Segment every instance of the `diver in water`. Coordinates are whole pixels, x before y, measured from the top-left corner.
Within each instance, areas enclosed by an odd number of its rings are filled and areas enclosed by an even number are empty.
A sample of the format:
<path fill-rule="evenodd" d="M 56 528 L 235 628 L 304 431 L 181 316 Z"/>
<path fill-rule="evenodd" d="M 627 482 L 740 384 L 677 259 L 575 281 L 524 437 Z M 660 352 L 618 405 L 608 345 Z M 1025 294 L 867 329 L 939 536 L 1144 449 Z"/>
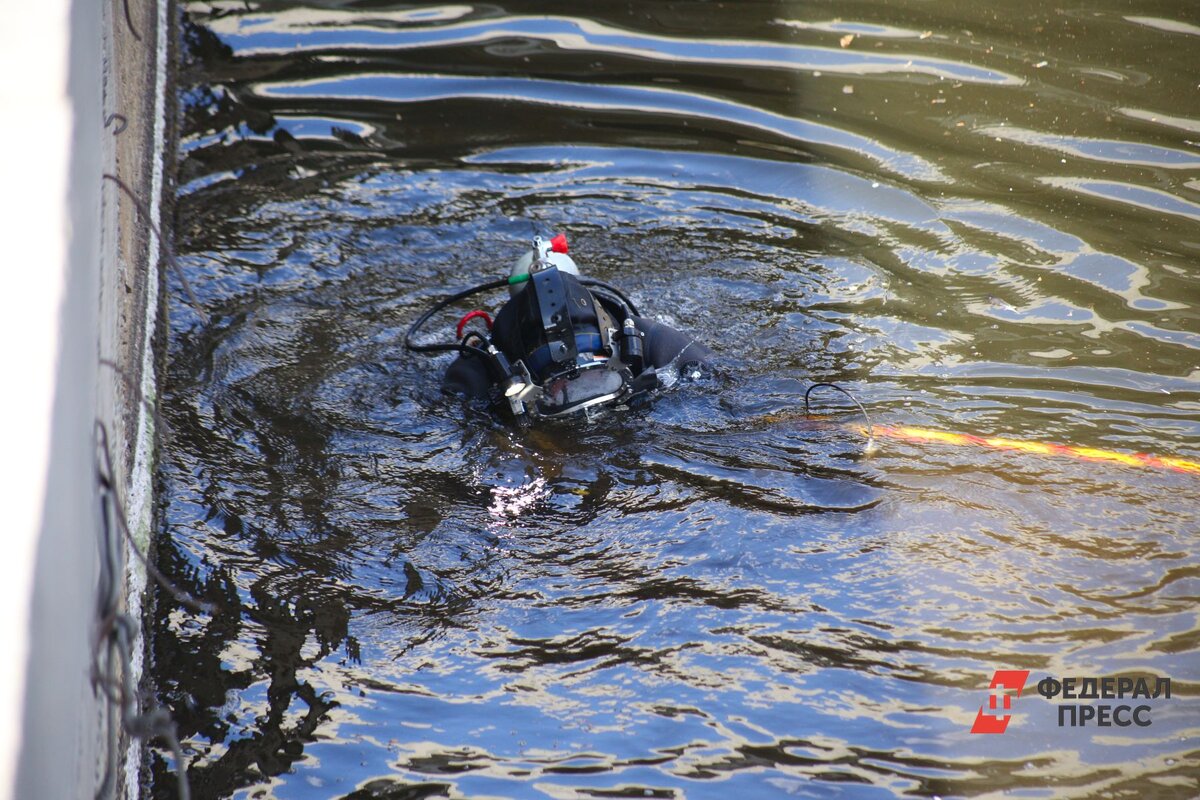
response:
<path fill-rule="evenodd" d="M 533 417 L 559 417 L 590 408 L 626 404 L 660 387 L 659 371 L 671 365 L 681 368 L 708 363 L 713 352 L 671 327 L 641 317 L 632 301 L 614 286 L 582 276 L 569 254 L 565 236 L 560 234 L 548 242 L 537 236 L 533 249 L 516 262 L 509 277 L 464 290 L 434 305 L 413 324 L 405 337 L 406 348 L 418 352 L 459 352 L 443 379 L 446 390 L 473 398 L 487 398 L 493 406 L 506 409 L 520 422 Z M 413 337 L 435 313 L 468 296 L 507 286 L 511 297 L 492 319 L 485 311 L 470 311 L 458 323 L 456 343 L 417 344 Z M 463 329 L 474 320 L 482 320 L 487 330 Z"/>

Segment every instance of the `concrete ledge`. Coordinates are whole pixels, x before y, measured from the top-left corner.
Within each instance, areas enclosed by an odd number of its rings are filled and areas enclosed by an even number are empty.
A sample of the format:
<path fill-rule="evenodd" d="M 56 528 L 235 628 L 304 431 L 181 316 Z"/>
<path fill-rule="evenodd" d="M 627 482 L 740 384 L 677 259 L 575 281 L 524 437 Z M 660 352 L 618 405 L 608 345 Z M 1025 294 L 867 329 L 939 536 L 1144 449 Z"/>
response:
<path fill-rule="evenodd" d="M 111 513 L 118 500 L 142 549 L 150 542 L 154 427 L 151 406 L 155 399 L 154 340 L 159 308 L 160 241 L 157 233 L 163 189 L 163 156 L 174 133 L 166 112 L 167 44 L 173 39 L 169 0 L 49 0 L 12 6 L 0 38 L 0 97 L 8 109 L 21 109 L 15 123 L 0 130 L 5 149 L 6 221 L 14 226 L 9 287 L 0 319 L 7 342 L 15 343 L 21 388 L 4 417 L 11 448 L 3 466 L 5 485 L 14 496 L 13 533 L 0 568 L 0 587 L 10 610 L 0 617 L 7 648 L 0 656 L 0 692 L 5 693 L 0 720 L 0 797 L 49 798 L 137 797 L 140 757 L 121 728 L 121 707 L 92 681 L 97 667 L 118 685 L 137 685 L 141 667 L 140 635 L 122 654 L 111 646 L 117 617 L 139 620 L 145 579 Z M 98 451 L 98 431 L 104 431 L 111 453 L 110 487 L 101 488 L 108 461 Z"/>

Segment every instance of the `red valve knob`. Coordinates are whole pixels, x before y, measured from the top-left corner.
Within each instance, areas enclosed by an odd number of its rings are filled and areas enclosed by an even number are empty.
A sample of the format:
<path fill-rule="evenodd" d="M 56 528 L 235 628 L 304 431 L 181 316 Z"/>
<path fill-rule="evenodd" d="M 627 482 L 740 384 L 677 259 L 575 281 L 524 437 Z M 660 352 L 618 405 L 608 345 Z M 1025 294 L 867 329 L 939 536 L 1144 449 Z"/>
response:
<path fill-rule="evenodd" d="M 493 322 L 490 316 L 487 312 L 479 310 L 474 310 L 464 315 L 457 324 L 456 333 L 456 337 L 461 339 L 463 334 L 463 330 L 467 323 L 476 318 L 483 318 L 489 331 L 492 329 Z"/>

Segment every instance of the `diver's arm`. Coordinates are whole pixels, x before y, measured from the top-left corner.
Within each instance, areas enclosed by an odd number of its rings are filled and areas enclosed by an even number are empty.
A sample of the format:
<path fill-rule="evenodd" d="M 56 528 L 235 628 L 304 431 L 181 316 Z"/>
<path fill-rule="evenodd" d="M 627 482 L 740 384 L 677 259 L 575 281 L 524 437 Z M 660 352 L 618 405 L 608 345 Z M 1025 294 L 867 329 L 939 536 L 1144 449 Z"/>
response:
<path fill-rule="evenodd" d="M 443 380 L 443 390 L 450 393 L 464 395 L 469 398 L 487 398 L 492 384 L 485 365 L 480 358 L 464 354 L 455 359 L 448 368 Z"/>
<path fill-rule="evenodd" d="M 633 317 L 635 325 L 644 334 L 643 349 L 647 366 L 661 368 L 677 360 L 681 363 L 708 364 L 713 357 L 713 351 L 690 336 L 667 325 L 640 317 Z"/>

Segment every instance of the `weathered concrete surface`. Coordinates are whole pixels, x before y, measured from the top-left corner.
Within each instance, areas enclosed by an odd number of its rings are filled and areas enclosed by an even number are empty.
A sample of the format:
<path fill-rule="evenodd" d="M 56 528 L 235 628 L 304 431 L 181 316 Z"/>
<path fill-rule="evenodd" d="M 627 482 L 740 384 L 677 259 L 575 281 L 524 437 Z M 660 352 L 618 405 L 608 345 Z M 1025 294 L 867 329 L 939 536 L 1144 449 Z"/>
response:
<path fill-rule="evenodd" d="M 119 364 L 124 377 L 110 367 L 100 380 L 101 411 L 111 414 L 111 439 L 121 443 L 117 466 L 123 486 L 128 484 L 134 461 L 138 422 L 146 408 L 139 401 L 142 365 L 146 359 L 146 309 L 150 299 L 147 267 L 151 260 L 150 247 L 159 248 L 154 208 L 163 198 L 154 196 L 154 168 L 163 148 L 155 143 L 155 135 L 170 135 L 164 120 L 155 120 L 157 37 L 157 0 L 112 0 L 105 26 L 112 52 L 106 68 L 102 138 L 108 146 L 105 173 L 119 178 L 137 199 L 110 178 L 103 181 L 105 278 L 100 289 L 101 319 L 99 349 L 101 359 Z M 126 22 L 126 7 L 133 25 Z M 157 252 L 152 259 L 157 266 L 159 260 Z"/>
<path fill-rule="evenodd" d="M 58 229 L 42 232 L 66 240 L 59 256 L 42 264 L 45 271 L 61 271 L 57 314 L 48 321 L 57 343 L 43 483 L 39 498 L 41 517 L 31 535 L 37 549 L 22 645 L 24 702 L 15 704 L 3 729 L 17 731 L 16 764 L 0 762 L 0 795 L 21 798 L 84 798 L 136 796 L 138 753 L 119 726 L 120 711 L 91 680 L 97 666 L 119 683 L 140 678 L 141 639 L 131 642 L 129 663 L 105 645 L 116 612 L 139 618 L 145 577 L 116 525 L 105 526 L 99 473 L 107 468 L 99 452 L 97 431 L 104 430 L 112 456 L 112 489 L 143 549 L 150 533 L 154 384 L 153 333 L 158 314 L 159 239 L 155 231 L 163 189 L 161 159 L 171 135 L 162 80 L 166 64 L 159 42 L 170 42 L 157 0 L 58 0 L 43 7 L 69 9 L 68 23 L 57 28 L 38 22 L 24 34 L 35 37 L 41 49 L 61 54 L 69 65 L 66 96 L 72 118 L 58 150 L 32 156 L 69 163 L 58 198 Z M 106 584 L 115 587 L 114 602 L 104 602 Z M 23 70 L 38 70 L 37 62 L 21 65 Z M 115 581 L 104 578 L 110 563 Z"/>

